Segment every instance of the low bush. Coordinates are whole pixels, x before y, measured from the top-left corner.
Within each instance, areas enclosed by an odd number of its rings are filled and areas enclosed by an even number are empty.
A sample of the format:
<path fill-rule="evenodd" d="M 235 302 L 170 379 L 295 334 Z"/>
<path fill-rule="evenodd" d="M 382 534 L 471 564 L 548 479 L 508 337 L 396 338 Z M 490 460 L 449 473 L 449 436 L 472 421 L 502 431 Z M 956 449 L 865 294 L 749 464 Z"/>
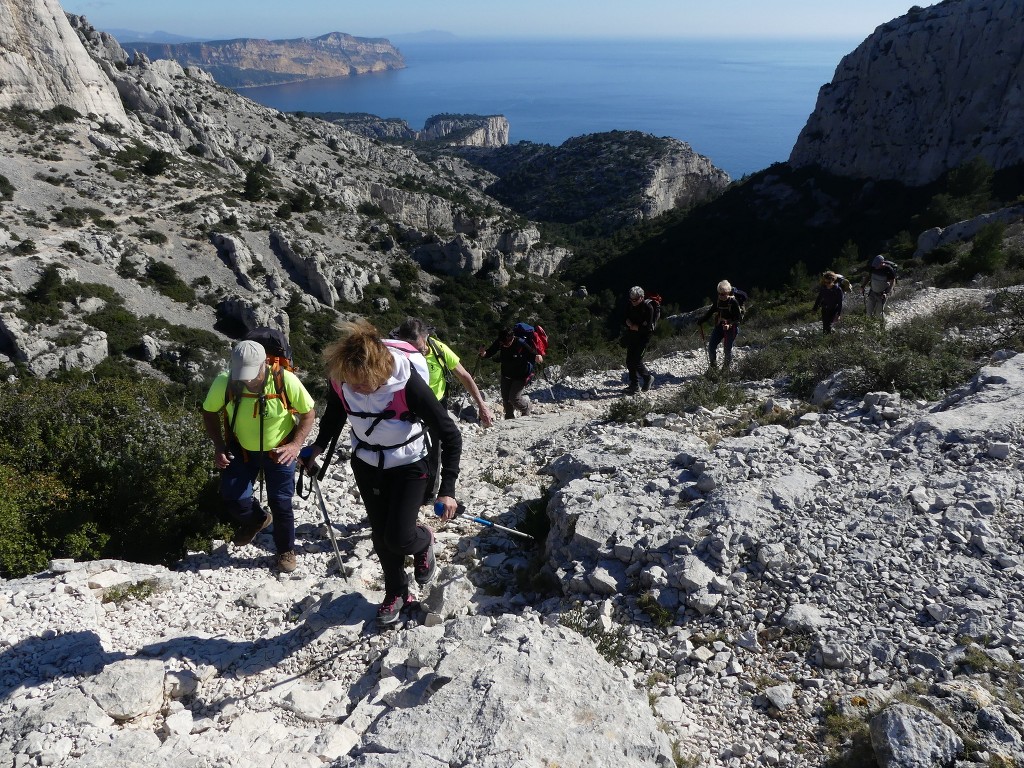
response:
<path fill-rule="evenodd" d="M 0 505 L 0 569 L 6 578 L 33 573 L 53 557 L 95 558 L 112 557 L 150 563 L 169 562 L 183 555 L 185 538 L 216 522 L 211 514 L 214 496 L 209 473 L 209 455 L 195 406 L 167 396 L 166 385 L 121 370 L 99 381 L 84 373 L 69 373 L 56 380 L 25 380 L 0 384 L 0 479 L 6 490 Z"/>

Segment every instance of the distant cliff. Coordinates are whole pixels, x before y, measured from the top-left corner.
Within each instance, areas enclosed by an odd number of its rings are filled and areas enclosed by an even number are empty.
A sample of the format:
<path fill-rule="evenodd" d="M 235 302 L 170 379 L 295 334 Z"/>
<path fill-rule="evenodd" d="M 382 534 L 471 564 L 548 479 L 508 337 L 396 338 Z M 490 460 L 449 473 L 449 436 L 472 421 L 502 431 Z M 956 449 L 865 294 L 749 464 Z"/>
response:
<path fill-rule="evenodd" d="M 141 53 L 151 59 L 173 59 L 183 66 L 197 66 L 210 72 L 218 83 L 230 87 L 239 87 L 276 84 L 311 79 L 337 77 L 404 68 L 405 64 L 400 52 L 386 39 L 362 38 L 335 32 L 318 37 L 275 41 L 244 38 L 231 40 L 173 44 L 137 42 L 124 42 L 124 49 Z"/>
<path fill-rule="evenodd" d="M 796 167 L 816 165 L 839 176 L 893 180 L 916 186 L 933 181 L 945 172 L 979 155 L 998 170 L 1024 162 L 1024 133 L 1021 129 L 1024 106 L 1024 19 L 1020 0 L 947 0 L 924 10 L 915 6 L 908 14 L 883 25 L 840 62 L 832 82 L 821 88 L 815 109 L 803 129 L 789 159 Z"/>
<path fill-rule="evenodd" d="M 486 191 L 530 219 L 567 223 L 593 220 L 607 231 L 678 208 L 685 208 L 718 196 L 730 183 L 730 177 L 707 158 L 693 151 L 689 144 L 672 138 L 660 138 L 635 131 L 613 131 L 572 138 L 559 146 L 521 142 L 498 150 L 482 151 L 466 148 L 460 151 L 461 156 L 494 174 L 499 179 Z"/>
<path fill-rule="evenodd" d="M 396 118 L 382 118 L 371 114 L 326 112 L 327 113 L 305 113 L 336 124 L 356 133 L 386 141 L 428 141 L 450 146 L 499 147 L 509 144 L 509 121 L 502 115 L 489 116 L 441 114 L 432 116 L 427 119 L 422 131 L 413 130 L 406 121 Z"/>

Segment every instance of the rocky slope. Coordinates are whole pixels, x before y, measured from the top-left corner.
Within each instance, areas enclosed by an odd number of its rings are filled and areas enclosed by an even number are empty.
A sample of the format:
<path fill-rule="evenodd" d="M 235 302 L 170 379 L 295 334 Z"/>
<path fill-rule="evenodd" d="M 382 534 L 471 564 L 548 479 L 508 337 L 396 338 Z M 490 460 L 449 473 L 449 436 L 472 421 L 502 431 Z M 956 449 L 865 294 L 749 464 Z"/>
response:
<path fill-rule="evenodd" d="M 199 67 L 211 73 L 219 84 L 232 88 L 285 83 L 311 79 L 349 76 L 404 68 L 405 64 L 400 52 L 386 39 L 362 38 L 335 32 L 316 37 L 285 40 L 241 39 L 192 43 L 162 43 L 122 41 L 129 52 L 141 54 L 151 59 L 169 59 L 177 62 L 183 67 Z"/>
<path fill-rule="evenodd" d="M 1018 448 L 1024 427 L 1024 359 L 1003 354 L 969 384 L 939 403 L 906 402 L 883 392 L 814 412 L 788 400 L 769 382 L 748 382 L 749 408 L 650 417 L 644 426 L 608 422 L 606 414 L 624 386 L 622 370 L 536 381 L 531 393 L 537 413 L 484 430 L 467 422 L 459 496 L 472 512 L 513 527 L 540 509 L 551 531 L 538 546 L 462 519 L 438 528 L 440 576 L 396 629 L 378 633 L 372 622 L 381 584 L 351 474 L 344 461 L 333 465 L 323 486 L 345 565 L 339 573 L 321 513 L 310 498 L 298 510 L 299 570 L 275 576 L 266 533 L 242 549 L 221 543 L 168 569 L 121 562 L 53 563 L 50 572 L 0 585 L 0 752 L 11 765 L 95 766 L 456 765 L 509 766 L 820 766 L 856 721 L 865 724 L 852 765 L 953 766 L 1014 765 L 1024 759 L 1024 725 L 1019 697 L 1022 623 L 1024 468 Z M 702 356 L 684 351 L 654 361 L 654 402 L 671 398 L 677 386 L 702 373 Z M 893 322 L 937 303 L 929 293 L 893 310 Z"/>
<path fill-rule="evenodd" d="M 312 113 L 312 115 L 336 124 L 355 133 L 387 141 L 424 141 L 456 146 L 500 147 L 508 144 L 510 127 L 506 117 L 499 115 L 484 116 L 440 114 L 427 118 L 422 131 L 413 130 L 406 121 L 396 118 L 385 118 L 363 113 L 329 113 Z"/>
<path fill-rule="evenodd" d="M 524 142 L 498 150 L 462 150 L 459 154 L 499 177 L 487 192 L 530 218 L 567 223 L 599 219 L 610 229 L 679 208 L 686 208 L 715 197 L 727 187 L 730 180 L 727 174 L 713 165 L 709 159 L 694 152 L 688 144 L 672 138 L 660 138 L 634 131 L 614 131 L 571 138 L 558 147 Z"/>
<path fill-rule="evenodd" d="M 486 272 L 491 280 L 506 285 L 514 272 L 550 276 L 571 254 L 542 242 L 538 229 L 480 191 L 492 178 L 455 158 L 424 162 L 407 149 L 385 145 L 320 120 L 288 116 L 256 104 L 216 84 L 206 72 L 170 61 L 131 57 L 109 36 L 94 29 L 82 17 L 69 17 L 75 35 L 47 40 L 70 51 L 67 60 L 84 63 L 75 78 L 96 71 L 117 94 L 110 111 L 94 118 L 38 115 L 15 109 L 0 115 L 0 175 L 7 181 L 0 208 L 0 256 L 5 268 L 0 280 L 5 299 L 0 324 L 3 353 L 41 375 L 62 367 L 94 365 L 107 351 L 87 321 L 107 303 L 99 297 L 66 309 L 66 323 L 26 324 L 17 318 L 26 293 L 49 265 L 59 266 L 65 279 L 109 286 L 137 319 L 150 315 L 176 326 L 211 330 L 219 319 L 245 326 L 288 323 L 282 309 L 297 291 L 308 308 L 370 313 L 386 306 L 388 294 L 405 287 L 427 298 L 433 280 L 425 270 L 454 274 Z M 144 277 L 155 264 L 170 269 L 196 293 L 193 301 L 170 298 Z M 62 59 L 52 57 L 12 88 L 26 90 L 64 78 Z M 156 359 L 176 360 L 182 349 L 163 331 L 154 330 L 145 346 Z M 10 17 L 24 5 L 0 0 L 0 8 Z M 48 6 L 41 0 L 27 7 L 41 14 Z M 397 275 L 411 275 L 403 287 Z"/>
<path fill-rule="evenodd" d="M 979 156 L 999 170 L 1024 163 L 1024 143 L 1020 130 L 1021 83 L 1024 79 L 1024 17 L 1018 0 L 947 0 L 923 9 L 915 5 L 908 14 L 882 25 L 838 65 L 832 82 L 822 87 L 815 108 L 793 148 L 789 162 L 798 167 L 812 165 L 846 177 L 896 180 L 908 185 L 922 185 L 937 179 L 945 172 Z"/>

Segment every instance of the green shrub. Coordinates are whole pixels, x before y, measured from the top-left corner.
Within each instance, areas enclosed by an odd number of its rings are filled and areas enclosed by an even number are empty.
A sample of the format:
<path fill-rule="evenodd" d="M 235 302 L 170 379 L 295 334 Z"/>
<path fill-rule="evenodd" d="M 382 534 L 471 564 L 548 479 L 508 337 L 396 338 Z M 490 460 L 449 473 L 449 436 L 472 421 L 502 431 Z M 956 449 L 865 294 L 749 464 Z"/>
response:
<path fill-rule="evenodd" d="M 6 177 L 0 174 L 0 200 L 9 200 L 13 199 L 13 195 L 16 190 Z"/>
<path fill-rule="evenodd" d="M 69 373 L 56 380 L 27 380 L 0 384 L 0 465 L 7 474 L 5 499 L 0 503 L 5 576 L 25 575 L 52 557 L 113 557 L 142 562 L 168 562 L 183 555 L 185 537 L 212 523 L 199 509 L 210 507 L 209 454 L 194 405 L 167 396 L 165 385 L 130 374 L 96 380 L 88 374 Z"/>
<path fill-rule="evenodd" d="M 140 232 L 138 236 L 142 239 L 144 239 L 154 244 L 161 245 L 167 243 L 168 237 L 162 232 L 150 229 L 147 229 Z"/>
<path fill-rule="evenodd" d="M 605 417 L 609 421 L 625 424 L 639 422 L 652 410 L 650 401 L 643 397 L 624 397 L 612 402 Z"/>
<path fill-rule="evenodd" d="M 146 175 L 151 177 L 163 174 L 167 171 L 171 164 L 171 156 L 167 153 L 161 150 L 153 149 L 148 156 L 140 165 L 140 170 Z"/>
<path fill-rule="evenodd" d="M 179 277 L 173 266 L 165 262 L 152 262 L 147 266 L 146 273 L 147 282 L 151 284 L 162 294 L 173 300 L 184 303 L 189 303 L 196 300 L 195 291 Z"/>
<path fill-rule="evenodd" d="M 30 255 L 36 253 L 38 249 L 34 240 L 27 238 L 22 240 L 12 249 L 12 253 L 16 255 Z"/>

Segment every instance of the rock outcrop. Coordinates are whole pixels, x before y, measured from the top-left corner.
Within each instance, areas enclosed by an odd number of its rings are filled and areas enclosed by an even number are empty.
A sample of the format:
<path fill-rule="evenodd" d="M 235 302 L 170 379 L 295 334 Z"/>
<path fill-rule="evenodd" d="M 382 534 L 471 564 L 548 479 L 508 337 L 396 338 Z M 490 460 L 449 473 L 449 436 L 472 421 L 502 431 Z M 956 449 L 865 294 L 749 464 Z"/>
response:
<path fill-rule="evenodd" d="M 144 55 L 151 60 L 168 59 L 176 61 L 183 67 L 195 66 L 209 71 L 220 84 L 230 87 L 268 85 L 312 79 L 346 76 L 405 68 L 404 61 L 399 51 L 386 39 L 362 38 L 336 32 L 317 37 L 285 40 L 239 39 L 176 44 L 123 41 L 125 49 Z"/>
<path fill-rule="evenodd" d="M 507 119 L 500 115 L 483 116 L 469 115 L 453 115 L 443 114 L 432 116 L 426 120 L 423 131 L 418 134 L 419 140 L 434 141 L 456 146 L 499 147 L 509 144 L 509 124 Z"/>
<path fill-rule="evenodd" d="M 524 142 L 495 150 L 461 149 L 458 154 L 499 177 L 487 190 L 494 197 L 532 219 L 570 223 L 592 219 L 609 230 L 678 208 L 685 208 L 718 196 L 730 183 L 729 176 L 707 158 L 693 151 L 689 144 L 672 138 L 659 138 L 636 131 L 613 131 L 572 138 L 557 147 Z"/>
<path fill-rule="evenodd" d="M 821 88 L 815 108 L 793 148 L 789 161 L 794 166 L 816 166 L 840 176 L 892 180 L 913 186 L 927 184 L 947 171 L 980 156 L 998 170 L 1024 162 L 1024 135 L 1020 131 L 1024 106 L 1024 17 L 1018 0 L 960 0 L 943 2 L 923 9 L 916 6 L 907 14 L 881 26 L 840 63 L 831 82 Z"/>
<path fill-rule="evenodd" d="M 88 53 L 56 0 L 0 0 L 0 109 L 14 106 L 41 111 L 59 107 L 70 108 L 83 115 L 93 114 L 106 121 L 126 127 L 128 120 L 115 88 Z"/>

